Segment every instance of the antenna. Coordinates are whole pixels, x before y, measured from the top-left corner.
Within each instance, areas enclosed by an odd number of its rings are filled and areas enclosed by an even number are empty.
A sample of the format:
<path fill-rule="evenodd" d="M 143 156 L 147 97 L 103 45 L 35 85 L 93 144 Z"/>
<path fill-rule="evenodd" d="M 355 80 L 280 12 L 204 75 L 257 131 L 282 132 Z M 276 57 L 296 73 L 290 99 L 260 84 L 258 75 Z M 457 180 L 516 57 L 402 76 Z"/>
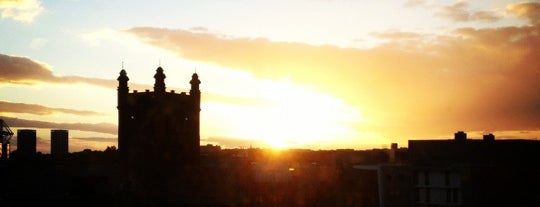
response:
<path fill-rule="evenodd" d="M 122 60 L 121 62 L 122 70 L 124 70 L 124 61 Z"/>

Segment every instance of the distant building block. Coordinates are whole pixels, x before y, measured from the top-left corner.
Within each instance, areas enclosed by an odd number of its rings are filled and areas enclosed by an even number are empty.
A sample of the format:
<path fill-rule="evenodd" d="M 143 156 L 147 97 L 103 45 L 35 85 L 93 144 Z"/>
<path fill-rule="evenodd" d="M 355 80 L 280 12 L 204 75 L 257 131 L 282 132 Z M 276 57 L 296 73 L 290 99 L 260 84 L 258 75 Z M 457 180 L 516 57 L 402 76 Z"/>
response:
<path fill-rule="evenodd" d="M 68 136 L 68 130 L 51 130 L 51 155 L 56 156 L 60 156 L 65 155 L 69 153 Z"/>
<path fill-rule="evenodd" d="M 17 131 L 17 154 L 22 157 L 27 157 L 34 156 L 36 153 L 36 130 L 28 129 L 20 129 L 18 130 Z"/>

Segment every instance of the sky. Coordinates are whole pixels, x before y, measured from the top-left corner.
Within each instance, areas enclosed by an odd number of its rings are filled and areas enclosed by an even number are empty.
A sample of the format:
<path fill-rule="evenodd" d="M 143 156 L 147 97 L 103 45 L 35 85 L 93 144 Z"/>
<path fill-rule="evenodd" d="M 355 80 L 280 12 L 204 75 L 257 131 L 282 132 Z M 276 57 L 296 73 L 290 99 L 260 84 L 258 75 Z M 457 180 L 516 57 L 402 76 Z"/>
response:
<path fill-rule="evenodd" d="M 465 131 L 474 139 L 491 132 L 499 139 L 536 139 L 540 132 L 540 1 L 511 1 L 507 0 L 469 1 L 389 0 L 383 1 L 327 0 L 277 0 L 273 1 L 243 0 L 156 1 L 151 2 L 115 0 L 104 1 L 90 0 L 0 0 L 0 115 L 14 131 L 24 128 L 38 129 L 38 151 L 49 153 L 50 129 L 70 129 L 70 152 L 85 149 L 101 150 L 117 144 L 116 80 L 122 67 L 128 72 L 130 90 L 152 89 L 156 67 L 163 66 L 168 90 L 189 91 L 190 74 L 197 72 L 202 82 L 201 144 L 216 144 L 226 148 L 252 147 L 331 149 L 363 149 L 387 147 L 393 142 L 405 147 L 408 139 L 450 139 L 456 131 Z"/>

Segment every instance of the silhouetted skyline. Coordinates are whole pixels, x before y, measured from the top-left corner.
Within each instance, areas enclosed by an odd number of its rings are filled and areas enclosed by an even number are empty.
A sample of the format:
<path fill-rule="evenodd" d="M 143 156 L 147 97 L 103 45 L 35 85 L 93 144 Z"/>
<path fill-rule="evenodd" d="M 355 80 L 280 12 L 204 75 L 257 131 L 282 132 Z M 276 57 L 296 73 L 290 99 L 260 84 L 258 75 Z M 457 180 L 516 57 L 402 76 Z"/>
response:
<path fill-rule="evenodd" d="M 241 206 L 252 207 L 299 206 L 379 207 L 396 206 L 540 206 L 540 92 L 540 2 L 531 0 L 471 1 L 462 0 L 448 1 L 413 0 L 363 1 L 292 0 L 282 1 L 163 1 L 144 3 L 129 1 L 84 1 L 0 0 L 0 124 L 2 128 L 2 158 L 0 162 L 0 206 Z"/>

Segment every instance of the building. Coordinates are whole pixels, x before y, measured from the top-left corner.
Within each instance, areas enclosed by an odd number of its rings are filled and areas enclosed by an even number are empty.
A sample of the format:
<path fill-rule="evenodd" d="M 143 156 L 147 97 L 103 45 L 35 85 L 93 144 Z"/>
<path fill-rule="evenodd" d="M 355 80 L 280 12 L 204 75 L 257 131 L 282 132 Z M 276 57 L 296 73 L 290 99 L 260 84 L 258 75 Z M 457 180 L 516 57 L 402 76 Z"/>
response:
<path fill-rule="evenodd" d="M 125 70 L 122 69 L 118 78 L 119 85 L 118 90 L 118 149 L 121 155 L 129 161 L 156 166 L 191 166 L 198 165 L 200 154 L 200 107 L 201 93 L 199 89 L 200 81 L 197 74 L 193 74 L 190 82 L 191 88 L 188 94 L 184 92 L 177 93 L 173 90 L 166 92 L 165 77 L 162 67 L 158 67 L 154 76 L 155 80 L 154 91 L 147 90 L 143 92 L 129 91 L 128 83 L 129 79 Z"/>
<path fill-rule="evenodd" d="M 358 183 L 362 184 L 357 190 L 363 195 L 372 195 L 363 197 L 362 206 L 376 206 L 381 207 L 404 206 L 413 206 L 413 177 L 410 165 L 405 161 L 407 152 L 405 148 L 399 149 L 397 143 L 392 143 L 390 149 L 386 150 L 387 154 L 387 161 L 380 162 L 376 164 L 372 164 L 364 165 L 360 164 L 352 166 L 357 175 Z M 371 200 L 375 198 L 377 200 Z"/>
<path fill-rule="evenodd" d="M 51 155 L 56 156 L 60 156 L 65 155 L 69 153 L 68 142 L 68 130 L 51 130 Z"/>
<path fill-rule="evenodd" d="M 35 155 L 36 153 L 36 130 L 28 129 L 21 129 L 17 130 L 17 152 L 18 156 L 25 157 L 30 157 Z"/>
<path fill-rule="evenodd" d="M 420 207 L 437 206 L 475 207 L 480 206 L 540 206 L 540 148 L 540 140 L 508 139 L 496 139 L 493 134 L 484 135 L 482 139 L 468 139 L 465 132 L 460 131 L 455 134 L 454 139 L 442 140 L 409 140 L 407 151 L 397 150 L 397 146 L 389 150 L 388 163 L 382 162 L 375 165 L 357 165 L 353 167 L 361 176 L 361 183 L 370 184 L 369 186 L 357 189 L 361 194 L 378 195 L 378 204 L 371 202 L 369 206 L 415 206 Z"/>
<path fill-rule="evenodd" d="M 466 132 L 456 132 L 454 140 L 409 140 L 409 161 L 414 179 L 415 206 L 540 206 L 540 164 L 540 140 L 496 140 L 493 134 L 486 135 L 481 139 L 467 139 Z"/>

